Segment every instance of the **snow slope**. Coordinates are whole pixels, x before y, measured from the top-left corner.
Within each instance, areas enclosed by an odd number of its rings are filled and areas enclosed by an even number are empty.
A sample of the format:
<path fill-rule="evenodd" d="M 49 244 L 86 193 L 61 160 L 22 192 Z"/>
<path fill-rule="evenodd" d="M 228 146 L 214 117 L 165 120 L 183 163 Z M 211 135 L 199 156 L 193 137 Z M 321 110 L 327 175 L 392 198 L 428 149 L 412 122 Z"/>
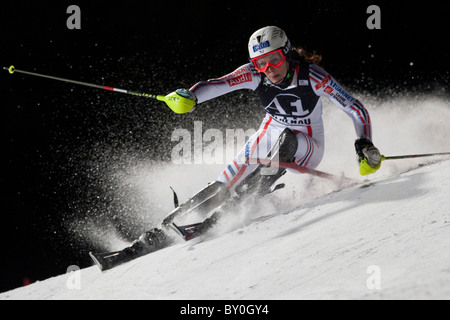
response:
<path fill-rule="evenodd" d="M 450 299 L 450 161 L 446 160 L 389 177 L 378 177 L 376 182 L 356 186 L 333 192 L 302 202 L 289 201 L 285 206 L 275 193 L 257 206 L 260 217 L 251 223 L 249 215 L 243 213 L 242 218 L 226 219 L 208 238 L 179 243 L 174 246 L 146 256 L 103 273 L 96 266 L 59 276 L 0 294 L 0 299 Z M 316 185 L 330 185 L 329 181 L 313 180 Z"/>

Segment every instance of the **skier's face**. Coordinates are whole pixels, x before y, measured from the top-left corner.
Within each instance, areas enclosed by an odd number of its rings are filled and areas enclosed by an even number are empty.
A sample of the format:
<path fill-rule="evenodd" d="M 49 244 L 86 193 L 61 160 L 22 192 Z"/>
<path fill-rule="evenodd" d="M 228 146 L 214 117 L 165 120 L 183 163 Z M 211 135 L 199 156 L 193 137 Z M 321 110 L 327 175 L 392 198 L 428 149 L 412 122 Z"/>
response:
<path fill-rule="evenodd" d="M 264 72 L 268 79 L 274 84 L 278 84 L 282 82 L 286 76 L 287 73 L 289 68 L 289 64 L 287 60 L 286 60 L 278 67 L 274 67 L 270 65 L 268 67 L 266 71 Z"/>

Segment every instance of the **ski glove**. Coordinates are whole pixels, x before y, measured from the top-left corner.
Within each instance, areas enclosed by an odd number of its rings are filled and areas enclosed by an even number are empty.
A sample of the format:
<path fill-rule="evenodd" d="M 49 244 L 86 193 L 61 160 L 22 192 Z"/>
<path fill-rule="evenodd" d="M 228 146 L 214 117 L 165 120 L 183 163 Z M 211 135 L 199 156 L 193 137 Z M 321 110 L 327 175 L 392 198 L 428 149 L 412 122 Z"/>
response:
<path fill-rule="evenodd" d="M 194 93 L 186 89 L 179 89 L 163 98 L 164 100 L 171 110 L 179 114 L 187 113 L 193 111 L 197 103 L 197 99 Z"/>
<path fill-rule="evenodd" d="M 370 139 L 366 138 L 361 138 L 355 141 L 355 149 L 357 154 L 359 165 L 360 165 L 359 170 L 361 175 L 365 176 L 376 172 L 380 168 L 382 160 L 382 157 L 379 151 L 373 144 Z"/>

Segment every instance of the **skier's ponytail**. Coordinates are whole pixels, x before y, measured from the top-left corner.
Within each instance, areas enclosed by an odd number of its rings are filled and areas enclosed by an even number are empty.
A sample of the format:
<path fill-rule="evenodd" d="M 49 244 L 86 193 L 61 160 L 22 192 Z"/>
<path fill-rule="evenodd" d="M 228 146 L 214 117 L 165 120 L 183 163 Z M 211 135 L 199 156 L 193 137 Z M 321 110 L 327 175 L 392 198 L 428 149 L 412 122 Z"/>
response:
<path fill-rule="evenodd" d="M 320 67 L 322 66 L 320 64 L 322 60 L 322 55 L 318 54 L 315 50 L 311 51 L 309 51 L 304 48 L 300 46 L 293 46 L 291 50 L 292 53 L 294 57 L 296 57 L 300 58 L 317 65 Z"/>

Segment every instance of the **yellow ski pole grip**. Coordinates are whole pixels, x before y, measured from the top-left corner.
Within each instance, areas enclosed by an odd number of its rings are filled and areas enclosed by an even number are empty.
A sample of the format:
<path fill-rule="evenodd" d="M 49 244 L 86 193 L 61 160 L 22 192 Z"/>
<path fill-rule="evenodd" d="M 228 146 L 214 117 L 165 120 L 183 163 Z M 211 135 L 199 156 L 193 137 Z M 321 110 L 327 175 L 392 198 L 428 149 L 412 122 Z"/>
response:
<path fill-rule="evenodd" d="M 160 98 L 162 96 L 158 96 L 157 99 L 165 102 L 172 111 L 178 114 L 183 114 L 192 111 L 196 104 L 196 101 L 186 98 L 180 95 L 176 92 L 172 92 L 172 93 L 164 97 Z M 161 99 L 163 98 L 164 100 Z"/>

